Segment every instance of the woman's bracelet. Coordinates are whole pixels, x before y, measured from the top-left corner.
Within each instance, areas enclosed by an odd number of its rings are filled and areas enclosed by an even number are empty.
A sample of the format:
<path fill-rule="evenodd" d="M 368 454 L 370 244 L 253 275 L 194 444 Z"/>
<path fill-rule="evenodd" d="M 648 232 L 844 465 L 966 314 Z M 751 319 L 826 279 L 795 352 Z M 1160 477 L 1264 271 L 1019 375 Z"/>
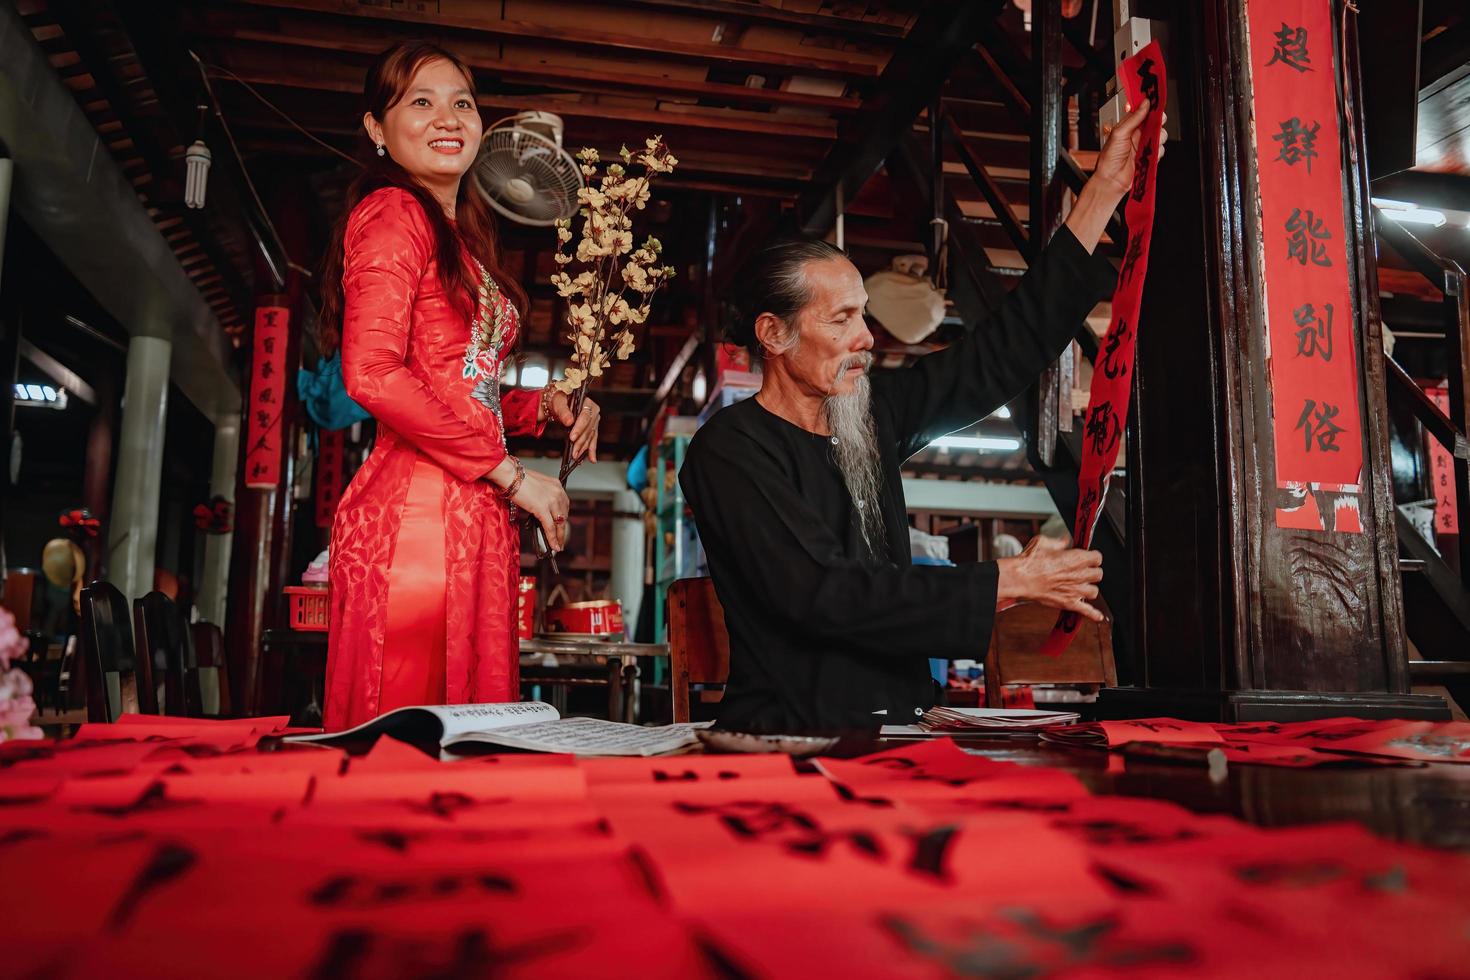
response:
<path fill-rule="evenodd" d="M 548 385 L 541 390 L 538 416 L 541 421 L 550 420 L 550 402 L 555 392 L 554 386 Z"/>
<path fill-rule="evenodd" d="M 512 481 L 508 486 L 499 489 L 500 494 L 507 500 L 512 500 L 523 484 L 526 475 L 526 471 L 521 461 L 513 456 L 506 457 L 513 463 L 516 473 Z"/>

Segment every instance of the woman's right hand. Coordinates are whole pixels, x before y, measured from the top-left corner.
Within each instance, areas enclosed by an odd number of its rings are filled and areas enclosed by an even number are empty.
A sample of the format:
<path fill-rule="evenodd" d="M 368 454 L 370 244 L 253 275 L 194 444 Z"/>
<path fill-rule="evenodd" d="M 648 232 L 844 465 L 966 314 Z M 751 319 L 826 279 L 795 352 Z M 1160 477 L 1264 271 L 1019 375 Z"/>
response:
<path fill-rule="evenodd" d="M 997 601 L 1016 600 L 1033 601 L 1056 609 L 1074 612 L 1100 623 L 1104 618 L 1103 614 L 1088 602 L 1099 595 L 1097 583 L 1102 580 L 1102 558 L 1099 552 L 1074 548 L 1065 541 L 1037 536 L 1018 557 L 996 560 L 999 568 Z"/>
<path fill-rule="evenodd" d="M 567 516 L 569 512 L 569 500 L 564 487 L 555 477 L 529 470 L 512 500 L 516 507 L 533 515 L 541 525 L 547 542 L 553 552 L 560 552 L 564 547 Z"/>

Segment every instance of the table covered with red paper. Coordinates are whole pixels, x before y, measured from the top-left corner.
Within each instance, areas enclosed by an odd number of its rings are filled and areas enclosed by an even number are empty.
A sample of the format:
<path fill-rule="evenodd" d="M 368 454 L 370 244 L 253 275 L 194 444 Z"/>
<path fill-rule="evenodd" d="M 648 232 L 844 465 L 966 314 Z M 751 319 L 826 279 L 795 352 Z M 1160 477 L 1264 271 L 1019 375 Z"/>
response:
<path fill-rule="evenodd" d="M 1235 976 L 1464 977 L 1470 953 L 1470 801 L 1470 766 L 1449 764 L 1310 769 L 1231 765 L 1225 780 L 1211 780 L 1205 770 L 1023 740 L 918 741 L 851 758 L 797 764 L 779 755 L 580 760 L 564 756 L 498 755 L 445 763 L 386 737 L 358 758 L 322 748 L 272 748 L 283 718 L 221 722 L 128 718 L 116 725 L 85 725 L 73 740 L 0 746 L 0 852 L 4 861 L 7 977 L 750 976 Z M 1241 743 L 1272 734 L 1253 729 L 1228 734 Z M 1141 734 L 1117 731 L 1106 737 L 1124 744 Z"/>

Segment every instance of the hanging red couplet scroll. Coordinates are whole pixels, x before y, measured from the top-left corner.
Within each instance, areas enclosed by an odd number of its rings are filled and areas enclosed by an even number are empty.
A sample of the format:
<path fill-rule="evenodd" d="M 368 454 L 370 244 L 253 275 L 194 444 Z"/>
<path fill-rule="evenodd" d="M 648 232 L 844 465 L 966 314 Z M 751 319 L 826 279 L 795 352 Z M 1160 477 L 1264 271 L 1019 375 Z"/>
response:
<path fill-rule="evenodd" d="M 1434 436 L 1426 431 L 1425 436 L 1430 465 L 1430 476 L 1435 500 L 1434 515 L 1434 532 L 1440 535 L 1459 535 L 1457 504 L 1454 477 L 1454 458 L 1450 450 Z M 1442 412 L 1449 413 L 1450 399 L 1448 388 L 1437 384 L 1425 387 L 1426 394 Z"/>
<path fill-rule="evenodd" d="M 321 431 L 319 438 L 319 449 L 316 460 L 316 473 L 315 520 L 317 527 L 330 528 L 343 487 L 345 434 L 343 430 Z"/>
<path fill-rule="evenodd" d="M 1122 441 L 1123 430 L 1129 409 L 1136 339 L 1155 211 L 1155 188 L 1162 121 L 1167 98 L 1166 72 L 1159 45 L 1155 40 L 1124 61 L 1119 72 L 1129 107 L 1147 100 L 1151 108 L 1142 125 L 1132 187 L 1125 200 L 1125 216 L 1129 234 L 1112 302 L 1111 321 L 1096 360 L 1083 432 L 1083 455 L 1079 476 L 1079 495 L 1073 537 L 1077 547 L 1089 548 Z M 1064 610 L 1040 652 L 1057 657 L 1067 648 L 1081 622 L 1078 614 Z"/>
<path fill-rule="evenodd" d="M 289 309 L 278 306 L 261 306 L 256 309 L 251 378 L 246 414 L 247 447 L 245 461 L 245 485 L 249 488 L 272 488 L 278 485 L 281 472 L 283 428 L 283 409 L 285 397 L 285 362 L 289 324 Z"/>
<path fill-rule="evenodd" d="M 1361 497 L 1363 427 L 1356 356 L 1354 308 L 1349 280 L 1337 75 L 1334 66 L 1333 0 L 1252 0 L 1247 6 L 1262 238 L 1260 243 L 1266 311 L 1266 344 L 1278 495 L 1276 526 L 1298 530 L 1362 533 Z"/>

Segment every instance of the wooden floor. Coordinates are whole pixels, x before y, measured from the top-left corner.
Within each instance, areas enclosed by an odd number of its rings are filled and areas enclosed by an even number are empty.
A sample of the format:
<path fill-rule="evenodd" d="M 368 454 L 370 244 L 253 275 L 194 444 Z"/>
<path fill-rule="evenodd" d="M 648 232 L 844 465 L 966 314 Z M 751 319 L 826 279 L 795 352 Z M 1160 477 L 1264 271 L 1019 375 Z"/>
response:
<path fill-rule="evenodd" d="M 1387 839 L 1470 852 L 1470 764 L 1433 764 L 1422 767 L 1385 767 L 1293 769 L 1264 766 L 1230 765 L 1222 779 L 1212 781 L 1206 767 L 1127 759 L 1101 751 L 1054 746 L 1028 738 L 958 738 L 965 750 L 993 759 L 1029 765 L 1047 765 L 1075 774 L 1093 793 L 1147 797 L 1171 801 L 1198 813 L 1227 814 L 1260 826 L 1281 827 L 1336 820 L 1356 821 Z"/>

